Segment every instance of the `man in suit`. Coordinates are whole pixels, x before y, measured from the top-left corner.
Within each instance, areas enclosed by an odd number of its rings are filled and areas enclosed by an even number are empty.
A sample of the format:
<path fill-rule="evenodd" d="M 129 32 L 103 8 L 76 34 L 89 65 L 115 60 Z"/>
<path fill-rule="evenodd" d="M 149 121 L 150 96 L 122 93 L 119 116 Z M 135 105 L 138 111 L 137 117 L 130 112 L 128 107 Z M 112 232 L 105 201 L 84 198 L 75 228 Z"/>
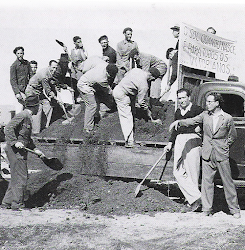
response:
<path fill-rule="evenodd" d="M 201 146 L 202 140 L 200 134 L 200 127 L 197 125 L 186 127 L 180 127 L 172 132 L 169 142 L 166 147 L 167 151 L 170 151 L 174 146 L 174 164 L 173 173 L 177 181 L 179 187 L 185 198 L 188 202 L 192 211 L 195 211 L 201 204 L 201 193 L 198 186 L 199 177 L 200 169 Z M 202 113 L 203 109 L 190 101 L 190 90 L 182 88 L 177 91 L 177 98 L 179 106 L 175 113 L 175 120 L 185 119 L 193 117 Z"/>
<path fill-rule="evenodd" d="M 223 100 L 221 94 L 213 92 L 208 94 L 206 101 L 207 111 L 205 111 L 193 118 L 182 120 L 177 120 L 170 125 L 170 130 L 179 126 L 188 126 L 198 124 L 203 124 L 203 134 L 204 132 L 202 151 L 202 187 L 201 191 L 202 195 L 202 206 L 203 214 L 207 216 L 212 215 L 212 209 L 214 193 L 214 176 L 218 169 L 224 187 L 224 191 L 229 210 L 234 218 L 241 218 L 240 210 L 235 186 L 232 179 L 229 158 L 229 148 L 236 139 L 237 135 L 232 116 L 224 112 L 221 108 L 221 104 Z"/>

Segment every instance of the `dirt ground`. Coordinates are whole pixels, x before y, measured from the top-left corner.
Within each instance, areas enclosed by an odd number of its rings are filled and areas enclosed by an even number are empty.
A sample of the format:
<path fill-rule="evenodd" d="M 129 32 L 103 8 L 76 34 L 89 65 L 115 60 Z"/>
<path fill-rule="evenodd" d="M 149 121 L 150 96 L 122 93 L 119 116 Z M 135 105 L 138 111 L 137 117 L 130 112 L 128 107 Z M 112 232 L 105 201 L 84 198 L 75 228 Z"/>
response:
<path fill-rule="evenodd" d="M 189 208 L 184 204 L 184 199 L 176 184 L 155 184 L 147 180 L 141 188 L 140 195 L 136 199 L 134 192 L 141 179 L 114 177 L 91 176 L 82 174 L 82 165 L 64 164 L 64 168 L 59 171 L 54 171 L 43 164 L 40 159 L 30 154 L 28 159 L 29 177 L 28 185 L 29 195 L 26 199 L 26 210 L 16 212 L 8 209 L 0 209 L 0 249 L 49 249 L 108 250 L 116 250 L 195 249 L 244 249 L 245 215 L 245 195 L 244 188 L 238 188 L 238 197 L 242 212 L 242 219 L 235 219 L 229 214 L 222 187 L 218 185 L 215 189 L 214 215 L 210 217 L 205 217 L 199 212 L 189 212 Z M 148 139 L 165 141 L 169 135 L 165 132 L 167 124 L 172 120 L 172 111 L 166 109 L 162 114 L 162 120 L 166 122 L 164 126 L 154 125 L 141 119 L 137 120 L 136 137 L 140 140 Z M 63 139 L 82 138 L 81 127 L 82 120 L 77 118 L 75 123 L 65 126 L 60 126 L 61 120 L 56 121 L 48 130 L 42 132 L 41 137 L 49 136 Z M 96 140 L 120 139 L 121 134 L 116 114 L 110 114 L 107 119 L 101 121 L 96 133 Z M 101 149 L 97 154 L 90 149 L 92 146 L 81 146 L 81 151 L 85 151 L 87 157 L 81 157 L 90 168 L 94 165 L 103 166 L 105 158 Z M 6 180 L 0 178 L 0 202 L 2 199 L 8 184 Z M 62 158 L 62 152 L 64 145 L 56 145 L 56 150 L 61 149 L 58 155 Z M 111 126 L 108 130 L 108 121 Z"/>

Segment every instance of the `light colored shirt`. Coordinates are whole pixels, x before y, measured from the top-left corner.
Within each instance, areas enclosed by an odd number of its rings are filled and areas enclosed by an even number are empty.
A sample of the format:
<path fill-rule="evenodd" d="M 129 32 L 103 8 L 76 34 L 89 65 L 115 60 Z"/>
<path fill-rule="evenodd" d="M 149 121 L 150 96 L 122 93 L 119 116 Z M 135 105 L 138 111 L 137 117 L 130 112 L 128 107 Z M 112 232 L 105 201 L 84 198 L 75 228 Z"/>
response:
<path fill-rule="evenodd" d="M 180 108 L 180 112 L 183 117 L 189 110 L 190 112 L 191 106 L 192 108 L 192 103 L 190 103 L 184 110 L 182 107 L 178 107 Z"/>
<path fill-rule="evenodd" d="M 213 124 L 213 132 L 215 132 L 218 122 L 220 116 L 224 116 L 224 111 L 222 110 L 220 110 L 212 114 Z"/>
<path fill-rule="evenodd" d="M 84 75 L 87 71 L 88 71 L 100 64 L 103 64 L 107 66 L 108 64 L 108 63 L 104 61 L 101 57 L 97 56 L 93 56 L 88 58 L 80 64 L 83 64 L 81 65 L 81 69 L 80 69 Z"/>
<path fill-rule="evenodd" d="M 78 90 L 85 94 L 94 93 L 96 90 L 92 87 L 96 84 L 98 84 L 103 87 L 109 89 L 107 90 L 111 91 L 110 87 L 108 84 L 107 74 L 106 67 L 108 65 L 103 63 L 96 66 L 87 72 L 83 75 L 82 75 L 77 84 Z"/>
<path fill-rule="evenodd" d="M 48 66 L 47 68 L 45 68 L 38 70 L 36 74 L 31 77 L 25 91 L 26 96 L 34 95 L 38 95 L 40 99 L 42 99 L 44 98 L 43 93 L 43 89 L 47 95 L 50 95 L 51 91 L 51 88 L 49 84 L 49 80 L 53 77 Z"/>
<path fill-rule="evenodd" d="M 148 91 L 149 87 L 147 80 L 147 78 L 148 72 L 141 70 L 143 69 L 134 68 L 125 74 L 124 78 L 119 82 L 118 87 L 121 88 L 126 95 L 130 95 L 135 96 L 137 95 L 138 101 L 137 101 L 140 106 L 146 109 L 147 108 L 146 101 L 145 99 Z"/>
<path fill-rule="evenodd" d="M 136 42 L 132 41 L 123 40 L 117 44 L 117 64 L 119 67 L 123 66 L 127 68 L 125 69 L 129 69 L 129 64 L 128 60 L 129 58 L 129 54 L 132 49 L 137 48 L 138 50 L 138 46 Z"/>

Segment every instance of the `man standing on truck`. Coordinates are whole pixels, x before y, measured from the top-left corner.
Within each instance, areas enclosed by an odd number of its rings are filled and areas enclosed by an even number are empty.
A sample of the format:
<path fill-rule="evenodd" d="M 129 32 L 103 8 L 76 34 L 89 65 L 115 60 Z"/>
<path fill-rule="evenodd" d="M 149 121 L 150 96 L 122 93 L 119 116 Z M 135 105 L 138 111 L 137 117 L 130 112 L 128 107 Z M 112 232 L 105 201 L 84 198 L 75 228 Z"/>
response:
<path fill-rule="evenodd" d="M 169 142 L 166 147 L 169 152 L 174 146 L 174 164 L 173 173 L 177 181 L 179 187 L 188 202 L 193 212 L 201 205 L 201 192 L 199 191 L 198 184 L 200 169 L 200 152 L 202 140 L 200 134 L 200 128 L 197 124 L 189 127 L 181 127 L 177 130 L 173 130 Z M 200 114 L 203 111 L 202 108 L 190 102 L 190 90 L 182 88 L 177 91 L 177 99 L 179 104 L 179 108 L 175 111 L 175 120 L 185 119 L 193 117 Z"/>
<path fill-rule="evenodd" d="M 146 101 L 146 97 L 149 89 L 150 82 L 156 80 L 160 75 L 160 71 L 156 68 L 149 68 L 148 71 L 144 71 L 138 68 L 134 68 L 130 70 L 113 90 L 113 96 L 117 105 L 118 113 L 121 127 L 125 141 L 125 147 L 130 148 L 137 146 L 135 143 L 133 129 L 134 131 L 134 123 L 133 112 L 131 112 L 135 109 L 135 105 L 136 97 L 138 103 L 142 109 L 146 111 L 150 119 L 151 115 L 151 111 L 150 111 Z"/>
<path fill-rule="evenodd" d="M 202 210 L 204 215 L 208 216 L 212 215 L 212 211 L 214 192 L 214 177 L 218 169 L 223 184 L 225 196 L 230 212 L 234 218 L 240 218 L 240 208 L 238 204 L 238 200 L 235 186 L 231 174 L 231 170 L 229 160 L 229 155 L 230 147 L 236 139 L 237 135 L 232 116 L 224 112 L 221 108 L 221 104 L 223 101 L 221 94 L 212 92 L 207 95 L 206 100 L 207 111 L 205 111 L 193 118 L 177 120 L 170 125 L 170 131 L 174 128 L 183 127 L 183 126 L 188 127 L 192 125 L 203 124 L 203 128 L 204 134 L 202 150 L 202 186 L 201 190 L 202 196 Z"/>

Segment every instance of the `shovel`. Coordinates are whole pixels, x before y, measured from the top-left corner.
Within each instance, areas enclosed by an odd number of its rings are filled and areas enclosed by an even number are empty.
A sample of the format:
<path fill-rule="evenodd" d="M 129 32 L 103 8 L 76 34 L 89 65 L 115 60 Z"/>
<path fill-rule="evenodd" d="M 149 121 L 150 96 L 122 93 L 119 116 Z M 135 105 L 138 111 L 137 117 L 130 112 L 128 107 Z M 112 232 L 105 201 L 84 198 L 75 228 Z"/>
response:
<path fill-rule="evenodd" d="M 164 156 L 166 155 L 167 151 L 165 150 L 164 149 L 162 154 L 152 167 L 148 172 L 144 178 L 139 184 L 136 188 L 135 191 L 135 196 L 136 198 L 139 193 L 141 186 L 144 182 L 146 179 L 157 165 Z"/>
<path fill-rule="evenodd" d="M 59 159 L 55 158 L 49 158 L 45 156 L 44 157 L 40 157 L 41 156 L 33 150 L 32 150 L 28 148 L 24 147 L 23 149 L 36 155 L 39 156 L 42 161 L 50 168 L 57 171 L 57 170 L 61 170 L 63 168 L 63 164 L 61 163 Z"/>

